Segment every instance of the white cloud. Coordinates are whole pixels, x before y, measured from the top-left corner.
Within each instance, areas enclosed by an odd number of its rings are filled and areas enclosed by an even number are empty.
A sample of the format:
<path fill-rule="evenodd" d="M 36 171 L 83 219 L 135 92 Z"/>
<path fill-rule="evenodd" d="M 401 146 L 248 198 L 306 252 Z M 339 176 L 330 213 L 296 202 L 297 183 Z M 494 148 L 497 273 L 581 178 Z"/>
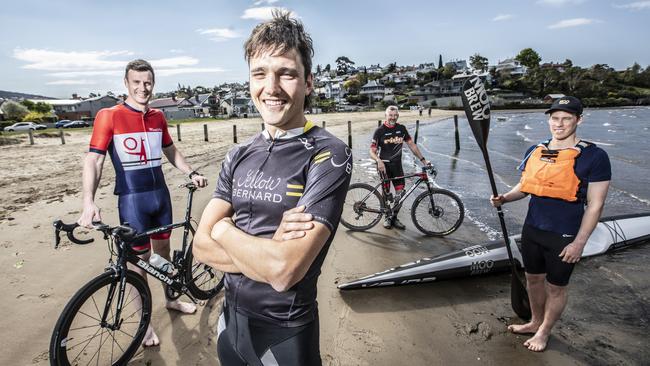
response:
<path fill-rule="evenodd" d="M 280 0 L 259 0 L 254 3 L 255 6 L 259 6 L 263 4 L 267 4 L 270 5 L 275 3 L 279 1 Z"/>
<path fill-rule="evenodd" d="M 22 68 L 32 70 L 47 71 L 45 75 L 59 80 L 48 81 L 46 85 L 85 85 L 96 84 L 87 78 L 104 77 L 122 77 L 127 63 L 131 60 L 134 53 L 129 51 L 54 51 L 39 49 L 22 49 L 16 48 L 13 53 L 14 58 L 27 62 Z M 199 59 L 189 56 L 177 56 L 148 60 L 154 68 L 156 75 L 165 76 L 181 74 L 204 73 L 214 73 L 223 72 L 223 69 L 216 67 L 194 67 L 199 64 Z"/>
<path fill-rule="evenodd" d="M 199 60 L 193 57 L 187 56 L 177 56 L 179 57 L 166 58 L 150 60 L 149 61 L 154 69 L 155 70 L 158 68 L 174 68 L 184 66 L 190 66 L 198 64 Z M 122 65 L 126 67 L 126 64 Z"/>
<path fill-rule="evenodd" d="M 199 34 L 208 36 L 208 38 L 216 42 L 220 42 L 225 41 L 231 39 L 242 37 L 242 36 L 239 32 L 226 28 L 213 28 L 209 29 L 196 29 Z"/>
<path fill-rule="evenodd" d="M 54 71 L 77 70 L 110 69 L 118 67 L 123 67 L 127 62 L 120 60 L 113 60 L 109 59 L 118 56 L 130 56 L 134 53 L 127 51 L 91 51 L 81 52 L 75 51 L 69 52 L 53 51 L 41 49 L 26 49 L 16 48 L 13 52 L 13 57 L 28 63 L 21 68 L 29 69 Z"/>
<path fill-rule="evenodd" d="M 256 7 L 254 8 L 250 8 L 246 9 L 241 17 L 243 19 L 267 20 L 272 19 L 272 11 L 276 9 L 283 11 L 289 11 L 288 9 L 279 7 Z M 291 12 L 291 17 L 297 17 L 297 13 Z"/>
<path fill-rule="evenodd" d="M 554 6 L 559 7 L 567 5 L 576 5 L 585 2 L 585 0 L 538 0 L 537 2 L 538 4 Z"/>
<path fill-rule="evenodd" d="M 164 69 L 156 70 L 156 75 L 164 76 L 168 76 L 182 74 L 206 73 L 219 73 L 227 71 L 217 67 L 215 68 L 186 68 Z"/>
<path fill-rule="evenodd" d="M 558 29 L 565 28 L 574 27 L 592 24 L 600 21 L 598 21 L 594 19 L 580 18 L 573 18 L 575 19 L 570 19 L 562 20 L 558 22 L 548 26 L 548 29 Z"/>
<path fill-rule="evenodd" d="M 89 80 L 83 79 L 66 79 L 62 80 L 52 81 L 46 83 L 46 85 L 91 85 L 98 84 L 96 83 L 98 82 Z"/>
<path fill-rule="evenodd" d="M 170 49 L 169 52 L 172 53 L 180 54 L 181 53 L 185 53 L 185 51 L 181 49 Z"/>
<path fill-rule="evenodd" d="M 94 71 L 75 71 L 57 72 L 45 74 L 48 76 L 59 78 L 75 78 L 79 77 L 102 76 L 124 76 L 124 70 L 96 70 Z"/>
<path fill-rule="evenodd" d="M 616 4 L 612 5 L 616 8 L 625 9 L 639 10 L 650 9 L 650 1 L 637 1 L 639 2 L 634 2 L 626 4 L 622 4 L 620 5 Z"/>
<path fill-rule="evenodd" d="M 105 70 L 103 71 L 82 71 L 60 72 L 46 74 L 49 76 L 59 78 L 95 77 L 98 76 L 115 76 L 119 77 L 124 75 L 124 70 Z M 156 76 L 167 76 L 181 74 L 204 73 L 218 73 L 226 71 L 221 68 L 207 68 L 191 67 L 169 68 L 157 68 L 154 66 Z"/>
<path fill-rule="evenodd" d="M 491 20 L 495 22 L 498 21 L 502 21 L 509 20 L 514 18 L 514 15 L 510 14 L 500 14 L 498 15 Z"/>

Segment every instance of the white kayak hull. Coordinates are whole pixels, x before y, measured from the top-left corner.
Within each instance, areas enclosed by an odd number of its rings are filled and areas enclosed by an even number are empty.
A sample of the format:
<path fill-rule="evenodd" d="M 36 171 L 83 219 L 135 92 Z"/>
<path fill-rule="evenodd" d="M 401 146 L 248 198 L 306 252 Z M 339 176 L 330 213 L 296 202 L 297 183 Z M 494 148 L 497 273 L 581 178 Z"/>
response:
<path fill-rule="evenodd" d="M 502 241 L 480 245 L 475 245 L 450 253 L 435 257 L 427 257 L 383 271 L 337 286 L 341 290 L 403 285 L 430 282 L 446 279 L 459 278 L 492 273 L 508 270 L 510 266 L 506 248 Z M 586 244 L 582 257 L 587 257 L 605 253 L 614 250 L 645 242 L 650 240 L 650 212 L 641 214 L 625 215 L 602 218 Z M 519 246 L 520 234 L 509 237 L 509 243 L 517 266 L 523 266 Z"/>

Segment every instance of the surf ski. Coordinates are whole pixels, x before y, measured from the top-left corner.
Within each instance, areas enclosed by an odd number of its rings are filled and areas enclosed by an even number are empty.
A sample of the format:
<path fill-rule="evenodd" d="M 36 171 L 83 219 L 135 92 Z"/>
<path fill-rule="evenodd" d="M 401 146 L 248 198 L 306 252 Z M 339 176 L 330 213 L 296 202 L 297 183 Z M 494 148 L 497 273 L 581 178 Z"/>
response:
<path fill-rule="evenodd" d="M 507 251 L 503 242 L 499 241 L 485 244 L 471 246 L 444 255 L 433 257 L 427 257 L 373 274 L 337 286 L 342 290 L 414 284 L 493 273 L 510 269 Z M 582 258 L 598 255 L 645 242 L 650 241 L 650 212 L 645 213 L 614 216 L 601 218 L 584 248 Z M 509 236 L 509 244 L 515 261 L 519 266 L 523 266 L 520 250 L 520 235 Z"/>

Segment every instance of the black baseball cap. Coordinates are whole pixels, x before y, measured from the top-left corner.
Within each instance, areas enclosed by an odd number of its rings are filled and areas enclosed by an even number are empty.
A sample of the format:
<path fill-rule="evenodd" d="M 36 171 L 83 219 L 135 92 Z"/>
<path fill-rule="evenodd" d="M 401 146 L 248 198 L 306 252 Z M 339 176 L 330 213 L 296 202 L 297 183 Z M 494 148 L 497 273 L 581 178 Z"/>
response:
<path fill-rule="evenodd" d="M 581 102 L 578 98 L 570 96 L 564 96 L 554 101 L 549 109 L 544 114 L 549 114 L 553 112 L 558 110 L 568 112 L 573 114 L 577 116 L 581 116 L 583 112 L 583 107 Z"/>

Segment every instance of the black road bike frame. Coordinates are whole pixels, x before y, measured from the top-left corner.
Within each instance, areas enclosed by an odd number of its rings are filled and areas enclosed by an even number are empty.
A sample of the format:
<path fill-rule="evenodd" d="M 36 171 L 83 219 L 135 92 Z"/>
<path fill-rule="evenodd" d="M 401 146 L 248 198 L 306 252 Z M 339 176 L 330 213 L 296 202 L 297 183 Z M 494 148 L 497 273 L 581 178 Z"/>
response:
<path fill-rule="evenodd" d="M 425 183 L 430 194 L 433 193 L 433 188 L 429 178 L 429 174 L 431 174 L 435 180 L 436 173 L 435 169 L 431 166 L 428 167 L 422 167 L 420 172 L 392 178 L 382 178 L 380 182 L 374 186 L 374 190 L 379 192 L 382 200 L 382 204 L 379 210 L 377 210 L 370 208 L 364 208 L 364 211 L 391 215 L 395 211 L 399 211 L 406 200 L 415 190 L 420 184 Z M 383 186 L 395 180 L 415 178 L 418 178 L 413 185 L 408 188 L 405 193 L 401 195 L 400 199 L 391 208 L 386 196 L 387 192 Z M 365 202 L 373 192 L 371 192 L 358 202 L 361 203 Z M 433 200 L 433 195 L 430 196 L 432 207 L 435 207 Z"/>
<path fill-rule="evenodd" d="M 149 230 L 145 232 L 136 234 L 134 229 L 128 226 L 128 224 L 112 227 L 102 223 L 96 223 L 95 229 L 102 232 L 105 240 L 113 242 L 113 247 L 117 248 L 117 256 L 113 263 L 112 255 L 106 270 L 113 272 L 113 276 L 120 279 L 116 310 L 115 314 L 111 314 L 111 306 L 114 299 L 117 282 L 111 282 L 101 321 L 101 325 L 115 331 L 120 328 L 121 315 L 126 287 L 127 262 L 132 264 L 142 269 L 148 274 L 167 285 L 166 295 L 171 291 L 179 296 L 185 293 L 194 303 L 198 302 L 186 285 L 187 281 L 184 275 L 186 266 L 191 266 L 191 263 L 184 263 L 186 251 L 191 249 L 188 243 L 188 236 L 190 232 L 194 236 L 195 230 L 191 222 L 191 213 L 193 194 L 197 188 L 193 183 L 187 183 L 180 186 L 188 189 L 188 197 L 184 221 L 170 224 Z M 137 240 L 151 235 L 183 227 L 182 249 L 173 251 L 172 263 L 176 273 L 172 275 L 163 272 L 137 256 L 150 250 L 136 251 L 130 245 Z M 55 249 L 60 242 L 59 235 L 61 231 L 66 232 L 71 241 L 78 244 L 88 244 L 94 239 L 80 240 L 74 236 L 73 231 L 79 224 L 65 224 L 58 220 L 54 222 L 55 232 Z M 113 316 L 115 320 L 114 324 L 109 324 L 105 321 L 109 316 Z"/>

